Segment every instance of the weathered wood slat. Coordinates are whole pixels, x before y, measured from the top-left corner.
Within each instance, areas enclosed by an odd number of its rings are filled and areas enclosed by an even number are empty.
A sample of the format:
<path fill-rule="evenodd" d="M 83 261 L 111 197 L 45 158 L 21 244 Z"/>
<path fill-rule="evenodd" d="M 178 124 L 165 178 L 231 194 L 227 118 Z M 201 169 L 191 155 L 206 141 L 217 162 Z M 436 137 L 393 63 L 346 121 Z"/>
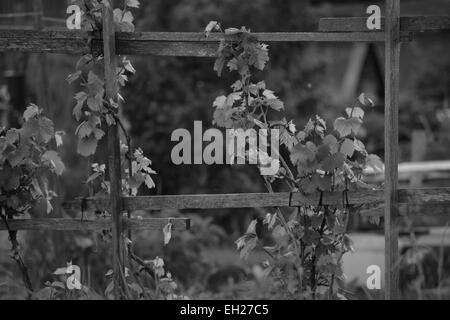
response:
<path fill-rule="evenodd" d="M 198 195 L 174 195 L 154 196 L 122 197 L 122 210 L 150 210 L 173 209 L 203 209 L 226 208 L 274 207 L 275 206 L 284 207 L 306 205 L 318 205 L 320 198 L 320 193 L 306 196 L 300 193 L 294 193 L 283 192 L 275 193 L 210 194 Z M 423 204 L 435 204 L 450 205 L 450 188 L 425 188 L 421 189 L 400 189 L 398 192 L 398 201 L 402 204 L 418 205 Z M 382 203 L 384 190 L 363 190 L 365 191 L 347 192 L 348 203 L 353 205 L 372 204 Z M 104 199 L 87 198 L 82 200 L 78 199 L 65 204 L 65 208 L 73 210 L 97 211 L 107 211 L 109 204 L 109 199 Z M 346 201 L 342 192 L 324 192 L 322 198 L 322 204 L 327 205 L 341 205 Z"/>
<path fill-rule="evenodd" d="M 124 207 L 130 208 L 132 210 L 137 210 L 145 208 L 158 209 L 165 208 L 178 209 L 182 209 L 186 208 L 193 209 L 224 208 L 240 208 L 261 207 L 284 206 L 288 206 L 290 194 L 288 193 L 269 194 L 265 193 L 257 193 L 253 194 L 219 194 L 176 196 L 141 197 L 125 198 L 123 200 Z"/>
<path fill-rule="evenodd" d="M 93 220 L 89 220 L 54 218 L 45 218 L 41 219 L 19 219 L 11 220 L 7 223 L 12 230 L 45 230 L 68 231 L 92 231 L 107 230 L 111 229 L 112 222 L 110 218 L 101 218 Z M 186 230 L 190 228 L 190 219 L 186 218 L 145 218 L 141 219 L 135 218 L 130 219 L 126 218 L 123 218 L 124 228 L 137 231 L 138 230 L 162 230 L 165 225 L 169 222 L 171 222 L 174 230 Z M 0 223 L 0 231 L 7 230 L 6 226 L 2 220 Z"/>
<path fill-rule="evenodd" d="M 384 206 L 385 260 L 385 299 L 390 300 L 399 299 L 399 270 L 398 261 L 399 257 L 398 244 L 399 223 L 398 219 L 399 215 L 398 172 L 398 167 L 399 149 L 398 142 L 399 92 L 400 44 L 400 0 L 386 0 L 386 9 L 387 15 L 386 19 L 385 66 L 385 126 L 384 133 L 385 153 Z"/>
<path fill-rule="evenodd" d="M 384 41 L 384 36 L 383 32 L 374 32 L 370 35 L 364 32 L 342 32 L 338 33 L 334 32 L 268 32 L 260 33 L 256 32 L 251 34 L 260 41 L 265 42 L 293 42 L 316 41 Z M 126 33 L 117 33 L 117 41 L 134 41 L 151 42 L 155 41 L 168 42 L 192 42 L 196 43 L 201 42 L 211 42 L 216 43 L 225 38 L 229 40 L 238 39 L 238 37 L 234 35 L 226 36 L 220 33 L 212 33 L 206 38 L 203 32 L 148 32 Z"/>
<path fill-rule="evenodd" d="M 400 17 L 400 32 L 420 32 L 442 30 L 450 30 L 450 16 L 415 16 L 413 17 Z M 319 31 L 328 32 L 344 32 L 348 31 L 367 32 L 373 32 L 373 30 L 369 30 L 366 25 L 367 17 L 346 17 L 344 18 L 321 18 L 319 21 Z M 385 18 L 381 18 L 381 25 L 383 31 L 385 27 Z"/>
<path fill-rule="evenodd" d="M 222 35 L 213 34 L 207 39 L 203 33 L 187 33 L 143 32 L 141 33 L 116 33 L 116 54 L 140 55 L 177 56 L 206 57 L 212 57 L 216 54 L 218 41 L 224 39 Z M 41 53 L 58 53 L 80 55 L 94 51 L 98 52 L 102 50 L 103 43 L 99 37 L 93 37 L 90 45 L 88 44 L 89 34 L 85 32 L 75 31 L 51 31 L 45 30 L 41 31 L 23 30 L 0 30 L 0 51 L 15 51 Z M 276 33 L 253 33 L 260 41 L 269 42 L 300 42 L 307 41 L 330 42 L 384 42 L 384 32 L 344 32 L 340 33 L 332 32 L 304 32 Z M 404 40 L 408 40 L 406 34 Z"/>

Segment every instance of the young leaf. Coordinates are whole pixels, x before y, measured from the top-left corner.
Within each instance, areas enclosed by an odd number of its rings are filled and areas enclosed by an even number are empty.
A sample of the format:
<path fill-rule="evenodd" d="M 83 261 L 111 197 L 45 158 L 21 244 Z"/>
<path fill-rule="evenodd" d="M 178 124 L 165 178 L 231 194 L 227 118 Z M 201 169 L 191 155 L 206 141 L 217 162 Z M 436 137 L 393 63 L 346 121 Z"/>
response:
<path fill-rule="evenodd" d="M 227 97 L 223 95 L 218 97 L 217 97 L 213 103 L 213 107 L 217 107 L 219 109 L 223 109 L 225 106 L 227 99 Z"/>
<path fill-rule="evenodd" d="M 371 106 L 373 107 L 375 105 L 374 102 L 363 93 L 362 92 L 358 98 L 358 100 L 362 105 L 367 106 Z"/>
<path fill-rule="evenodd" d="M 34 104 L 30 104 L 25 111 L 23 115 L 23 117 L 25 121 L 29 121 L 30 119 L 35 117 L 40 114 L 40 112 L 39 107 Z"/>
<path fill-rule="evenodd" d="M 126 6 L 134 8 L 139 8 L 140 4 L 138 0 L 126 0 Z"/>
<path fill-rule="evenodd" d="M 54 169 L 54 170 L 57 175 L 61 175 L 63 172 L 65 168 L 64 164 L 56 151 L 50 150 L 44 153 L 42 157 L 44 161 L 48 161 Z"/>
<path fill-rule="evenodd" d="M 62 138 L 65 134 L 65 132 L 63 131 L 56 131 L 55 134 L 55 140 L 57 148 L 61 147 L 63 144 L 63 138 Z"/>
<path fill-rule="evenodd" d="M 324 160 L 321 164 L 321 166 L 323 170 L 328 172 L 332 172 L 336 169 L 338 169 L 342 168 L 345 160 L 345 156 L 342 152 L 338 152 L 336 153 L 331 155 Z"/>
<path fill-rule="evenodd" d="M 353 117 L 349 119 L 346 119 L 342 117 L 340 117 L 335 120 L 334 125 L 335 130 L 338 131 L 341 137 L 345 137 L 353 133 L 356 134 L 361 126 L 362 122 L 361 119 Z"/>
<path fill-rule="evenodd" d="M 216 30 L 220 29 L 220 24 L 216 21 L 210 21 L 206 27 L 204 31 L 206 37 L 208 37 L 213 30 Z"/>
<path fill-rule="evenodd" d="M 92 135 L 93 136 L 85 137 L 79 139 L 77 148 L 77 152 L 83 156 L 86 157 L 95 154 L 96 148 L 97 148 L 98 140 Z"/>
<path fill-rule="evenodd" d="M 376 172 L 380 172 L 384 170 L 384 165 L 382 161 L 378 156 L 374 154 L 371 154 L 367 156 L 366 161 L 366 167 L 371 168 Z"/>
<path fill-rule="evenodd" d="M 340 150 L 341 153 L 350 158 L 353 154 L 355 149 L 354 145 L 354 141 L 349 139 L 345 139 L 342 143 Z"/>
<path fill-rule="evenodd" d="M 335 153 L 339 151 L 339 143 L 336 138 L 336 137 L 330 134 L 323 138 L 323 144 L 327 145 L 330 149 L 330 153 Z"/>
<path fill-rule="evenodd" d="M 346 111 L 347 115 L 349 118 L 354 117 L 358 118 L 362 120 L 364 117 L 365 112 L 364 111 L 362 108 L 358 107 L 353 107 L 355 108 L 346 108 Z"/>

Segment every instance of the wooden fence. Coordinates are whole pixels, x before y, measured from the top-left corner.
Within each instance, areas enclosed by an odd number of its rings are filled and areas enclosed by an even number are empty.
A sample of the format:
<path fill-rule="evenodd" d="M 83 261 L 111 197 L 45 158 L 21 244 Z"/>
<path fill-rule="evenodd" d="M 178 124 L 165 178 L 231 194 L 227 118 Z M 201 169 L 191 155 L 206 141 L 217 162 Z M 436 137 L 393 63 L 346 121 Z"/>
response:
<path fill-rule="evenodd" d="M 319 32 L 261 33 L 254 34 L 260 41 L 269 42 L 385 42 L 385 179 L 384 190 L 349 192 L 348 196 L 349 204 L 372 206 L 375 214 L 384 217 L 385 235 L 385 299 L 399 298 L 398 239 L 399 208 L 403 205 L 414 205 L 417 210 L 412 211 L 412 215 L 424 214 L 423 207 L 428 206 L 440 208 L 450 204 L 450 188 L 408 189 L 398 189 L 398 110 L 400 43 L 413 41 L 413 33 L 450 29 L 450 17 L 400 17 L 400 0 L 386 0 L 386 16 L 383 20 L 383 28 L 379 31 L 366 30 L 366 18 L 332 18 L 320 19 Z M 102 199 L 90 198 L 72 201 L 68 206 L 80 210 L 108 210 L 113 217 L 93 220 L 50 219 L 11 220 L 9 224 L 12 230 L 99 230 L 111 228 L 113 232 L 112 252 L 115 274 L 124 267 L 123 230 L 162 229 L 167 222 L 172 222 L 175 230 L 189 228 L 189 219 L 183 218 L 172 219 L 150 218 L 139 219 L 123 217 L 122 211 L 127 210 L 196 209 L 262 207 L 293 207 L 318 203 L 320 195 L 306 196 L 300 193 L 285 193 L 225 194 L 123 197 L 121 191 L 118 127 L 111 126 L 108 133 L 108 159 L 111 184 L 111 197 Z M 113 29 L 113 14 L 110 6 L 105 6 L 103 13 L 103 31 L 88 41 L 92 35 L 86 32 L 64 31 L 0 30 L 0 51 L 15 51 L 41 53 L 61 53 L 77 55 L 94 52 L 103 53 L 105 58 L 106 97 L 116 97 L 117 87 L 114 78 L 116 55 L 143 55 L 201 57 L 214 57 L 223 35 L 212 34 L 206 39 L 203 33 L 167 32 L 115 33 Z M 329 192 L 323 195 L 322 204 L 342 204 L 342 194 Z M 0 230 L 5 230 L 6 226 L 0 222 Z M 115 279 L 117 286 L 121 279 Z"/>

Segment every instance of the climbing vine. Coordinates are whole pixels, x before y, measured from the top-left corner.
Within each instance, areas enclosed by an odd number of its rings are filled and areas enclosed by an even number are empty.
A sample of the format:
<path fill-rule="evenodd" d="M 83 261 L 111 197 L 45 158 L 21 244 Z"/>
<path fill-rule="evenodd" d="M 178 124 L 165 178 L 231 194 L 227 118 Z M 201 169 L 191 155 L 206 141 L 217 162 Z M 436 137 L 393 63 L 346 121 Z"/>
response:
<path fill-rule="evenodd" d="M 352 250 L 351 240 L 346 233 L 350 214 L 356 211 L 348 204 L 347 191 L 362 188 L 372 188 L 362 181 L 363 171 L 367 168 L 378 170 L 382 168 L 382 162 L 376 155 L 368 154 L 363 143 L 356 136 L 363 122 L 365 107 L 373 106 L 372 101 L 362 93 L 353 105 L 345 110 L 345 116 L 336 119 L 331 129 L 321 117 L 317 116 L 309 120 L 303 130 L 298 130 L 292 120 L 288 121 L 283 115 L 284 104 L 264 82 L 252 83 L 255 72 L 264 70 L 269 60 L 268 45 L 261 43 L 246 27 L 223 29 L 218 22 L 211 21 L 204 30 L 207 38 L 212 31 L 222 33 L 224 37 L 219 46 L 213 70 L 220 76 L 225 68 L 239 78 L 231 85 L 231 93 L 217 97 L 214 102 L 213 124 L 222 128 L 263 129 L 279 129 L 281 147 L 279 153 L 280 168 L 277 173 L 271 176 L 262 176 L 264 184 L 269 192 L 274 192 L 274 182 L 281 181 L 293 192 L 300 192 L 304 194 L 321 193 L 318 202 L 300 206 L 288 212 L 283 212 L 279 207 L 265 216 L 263 223 L 272 234 L 274 241 L 273 245 L 265 246 L 256 233 L 257 219 L 251 222 L 245 234 L 235 242 L 242 258 L 246 259 L 252 250 L 259 247 L 267 254 L 269 259 L 264 263 L 265 275 L 274 278 L 276 285 L 274 290 L 286 292 L 287 297 L 305 299 L 345 299 L 336 281 L 343 277 L 341 262 L 342 256 L 347 252 Z M 342 192 L 342 205 L 326 205 L 322 203 L 323 191 Z M 258 150 L 259 167 L 266 166 L 268 162 L 277 160 L 262 150 Z M 248 151 L 246 157 L 254 156 Z"/>
<path fill-rule="evenodd" d="M 74 95 L 75 104 L 72 114 L 79 123 L 75 133 L 78 139 L 77 151 L 81 155 L 90 159 L 96 152 L 99 143 L 103 138 L 108 127 L 117 124 L 126 142 L 121 142 L 122 192 L 124 196 L 135 196 L 143 184 L 149 189 L 156 187 L 151 175 L 157 174 L 151 167 L 152 162 L 139 147 L 133 149 L 131 139 L 120 117 L 119 106 L 126 101 L 119 92 L 114 99 L 106 100 L 105 91 L 103 53 L 86 53 L 78 61 L 74 72 L 68 76 L 67 81 L 71 83 L 78 82 L 81 90 Z M 132 246 L 131 231 L 123 240 L 126 244 L 128 260 L 128 267 L 121 276 L 121 288 L 115 288 L 112 279 L 105 291 L 106 297 L 117 298 L 116 292 L 120 292 L 120 297 L 129 299 L 134 298 L 177 298 L 174 293 L 177 286 L 172 279 L 171 274 L 164 269 L 164 261 L 158 257 L 153 260 L 144 260 L 135 255 Z M 102 28 L 102 9 L 105 1 L 93 0 L 75 0 L 71 3 L 78 5 L 83 11 L 81 24 L 85 31 L 89 31 L 93 36 L 101 34 Z M 110 184 L 105 173 L 106 164 L 92 163 L 86 183 L 89 188 L 89 195 L 95 197 L 104 197 L 110 194 Z M 124 0 L 122 8 L 114 8 L 113 13 L 116 31 L 130 32 L 134 31 L 133 16 L 131 9 L 139 8 L 140 4 L 138 0 Z M 129 76 L 133 75 L 136 71 L 127 57 L 120 57 L 116 70 L 116 82 L 120 89 L 125 86 Z M 142 272 L 147 273 L 153 280 L 153 289 L 147 288 L 141 283 L 139 276 Z M 170 221 L 164 228 L 164 244 L 168 243 L 171 237 L 172 225 Z M 113 271 L 109 271 L 106 275 L 110 276 Z M 106 211 L 101 215 L 109 215 Z M 131 217 L 130 211 L 127 217 Z"/>

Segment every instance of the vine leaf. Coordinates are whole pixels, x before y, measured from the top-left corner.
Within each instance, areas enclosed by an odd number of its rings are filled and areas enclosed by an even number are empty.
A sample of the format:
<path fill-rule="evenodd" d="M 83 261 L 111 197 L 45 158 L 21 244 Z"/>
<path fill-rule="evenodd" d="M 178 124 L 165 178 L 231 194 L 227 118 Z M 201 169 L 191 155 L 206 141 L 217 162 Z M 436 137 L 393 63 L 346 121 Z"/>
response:
<path fill-rule="evenodd" d="M 375 172 L 379 172 L 384 170 L 384 165 L 382 161 L 378 156 L 374 154 L 371 154 L 367 156 L 366 161 L 366 167 L 372 168 Z"/>
<path fill-rule="evenodd" d="M 347 115 L 349 118 L 354 117 L 358 118 L 362 120 L 364 117 L 365 113 L 363 109 L 359 107 L 356 107 L 352 108 L 346 108 L 346 111 Z"/>
<path fill-rule="evenodd" d="M 369 98 L 363 93 L 362 92 L 358 98 L 358 100 L 362 105 L 367 106 L 371 106 L 373 107 L 375 105 L 372 99 Z"/>
<path fill-rule="evenodd" d="M 293 164 L 297 164 L 298 163 L 303 164 L 307 162 L 308 160 L 312 162 L 315 158 L 317 152 L 317 148 L 314 143 L 313 143 L 309 141 L 304 145 L 300 143 L 294 146 L 290 155 L 290 158 Z"/>
<path fill-rule="evenodd" d="M 126 6 L 135 8 L 139 8 L 140 4 L 138 0 L 126 0 Z"/>
<path fill-rule="evenodd" d="M 168 225 L 167 223 L 163 229 L 164 239 L 164 245 L 166 245 L 170 242 L 172 235 L 172 227 L 173 227 L 172 223 L 169 222 Z"/>
<path fill-rule="evenodd" d="M 204 31 L 206 37 L 208 37 L 213 30 L 220 30 L 220 24 L 216 21 L 210 21 L 206 27 Z"/>
<path fill-rule="evenodd" d="M 353 133 L 356 134 L 361 126 L 363 124 L 362 123 L 361 119 L 353 117 L 349 119 L 346 119 L 342 117 L 340 117 L 335 120 L 334 125 L 335 130 L 338 131 L 341 137 L 345 137 Z"/>
<path fill-rule="evenodd" d="M 340 152 L 346 156 L 350 158 L 353 154 L 355 150 L 355 146 L 354 141 L 349 139 L 345 139 L 342 143 L 341 145 Z"/>
<path fill-rule="evenodd" d="M 23 117 L 25 121 L 29 121 L 30 119 L 34 118 L 38 115 L 40 114 L 39 107 L 34 104 L 30 104 L 26 109 L 24 112 Z"/>
<path fill-rule="evenodd" d="M 339 169 L 343 167 L 345 159 L 346 158 L 344 154 L 340 152 L 331 155 L 326 158 L 321 164 L 322 169 L 325 171 L 329 172 L 333 172 L 335 169 Z"/>
<path fill-rule="evenodd" d="M 54 171 L 57 175 L 61 175 L 65 169 L 65 168 L 64 164 L 56 151 L 50 150 L 44 153 L 42 157 L 44 161 L 48 161 L 54 169 Z"/>
<path fill-rule="evenodd" d="M 87 157 L 94 154 L 97 148 L 98 141 L 95 136 L 91 135 L 92 136 L 84 137 L 78 140 L 77 152 L 82 155 L 82 156 Z"/>

